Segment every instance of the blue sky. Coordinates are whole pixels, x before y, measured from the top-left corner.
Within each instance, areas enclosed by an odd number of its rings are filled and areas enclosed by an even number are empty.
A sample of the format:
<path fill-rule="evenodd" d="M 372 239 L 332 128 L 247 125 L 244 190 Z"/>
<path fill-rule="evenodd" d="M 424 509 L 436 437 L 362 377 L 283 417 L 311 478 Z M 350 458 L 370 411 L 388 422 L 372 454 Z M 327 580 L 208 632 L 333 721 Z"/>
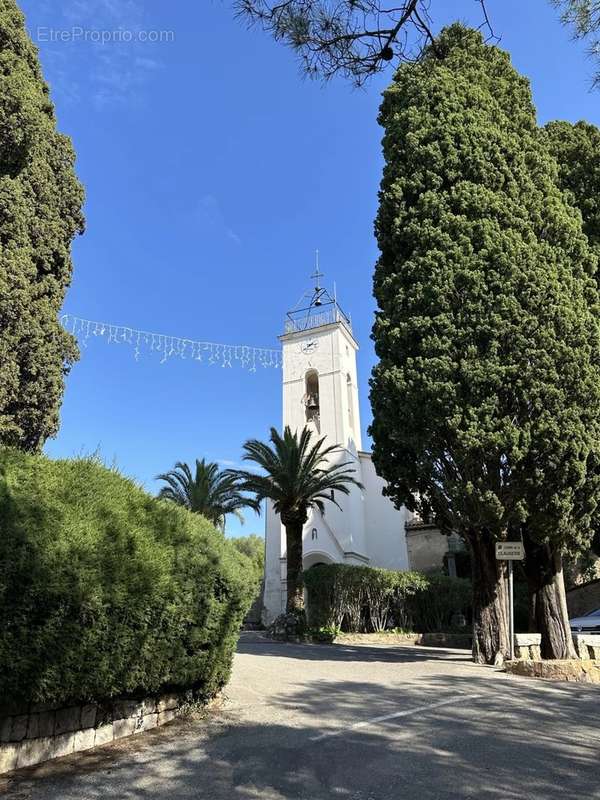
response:
<path fill-rule="evenodd" d="M 78 155 L 77 170 L 87 190 L 87 232 L 74 245 L 74 279 L 64 310 L 86 318 L 196 339 L 276 347 L 286 312 L 306 289 L 318 247 L 327 283 L 335 281 L 342 304 L 352 315 L 358 341 L 362 423 L 365 430 L 370 420 L 367 381 L 375 357 L 369 337 L 372 320 L 371 274 L 377 253 L 372 231 L 381 169 L 380 132 L 376 120 L 380 94 L 390 75 L 378 76 L 363 90 L 354 90 L 340 79 L 326 85 L 301 79 L 294 55 L 257 30 L 249 31 L 234 18 L 230 2 L 178 0 L 21 0 L 30 33 L 38 45 L 62 130 L 72 137 Z M 281 423 L 280 372 L 269 368 L 252 373 L 175 358 L 161 365 L 156 357 L 133 358 L 132 349 L 92 339 L 68 379 L 60 433 L 45 449 L 59 457 L 96 451 L 155 492 L 154 476 L 180 460 L 192 461 L 196 456 L 236 464 L 244 439 L 267 436 L 269 427 Z M 599 122 L 600 94 L 590 92 L 591 65 L 581 44 L 572 42 L 546 0 L 488 0 L 494 27 L 519 70 L 530 77 L 541 123 L 554 118 Z M 478 23 L 477 3 L 433 1 L 437 27 L 455 18 Z M 250 517 L 243 529 L 232 519 L 229 533 L 262 532 L 262 522 Z M 95 40 L 105 31 L 128 31 L 103 44 Z"/>

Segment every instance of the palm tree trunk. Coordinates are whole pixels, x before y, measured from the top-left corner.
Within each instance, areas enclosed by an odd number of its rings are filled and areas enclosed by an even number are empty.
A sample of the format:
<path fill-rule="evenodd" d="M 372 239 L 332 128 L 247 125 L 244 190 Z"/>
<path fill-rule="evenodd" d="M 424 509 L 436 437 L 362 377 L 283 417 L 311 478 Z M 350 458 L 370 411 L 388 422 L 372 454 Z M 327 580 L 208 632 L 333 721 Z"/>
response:
<path fill-rule="evenodd" d="M 302 579 L 303 545 L 302 539 L 303 523 L 296 520 L 285 524 L 286 536 L 287 566 L 287 600 L 286 609 L 287 613 L 292 613 L 303 609 L 304 603 Z"/>

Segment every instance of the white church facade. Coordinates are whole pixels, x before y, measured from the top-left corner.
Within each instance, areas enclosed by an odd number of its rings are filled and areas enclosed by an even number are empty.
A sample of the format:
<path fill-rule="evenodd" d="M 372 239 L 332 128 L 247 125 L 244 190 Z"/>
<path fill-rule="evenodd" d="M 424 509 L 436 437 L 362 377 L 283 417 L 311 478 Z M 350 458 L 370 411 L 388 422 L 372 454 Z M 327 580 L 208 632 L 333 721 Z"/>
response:
<path fill-rule="evenodd" d="M 351 320 L 338 305 L 337 299 L 320 286 L 318 269 L 315 287 L 288 316 L 284 333 L 280 338 L 283 351 L 283 425 L 297 431 L 308 425 L 318 437 L 325 437 L 327 445 L 336 444 L 335 460 L 353 463 L 356 478 L 365 488 L 352 487 L 348 497 L 339 492 L 335 499 L 340 508 L 333 503 L 326 503 L 325 514 L 313 508 L 303 531 L 303 565 L 305 570 L 319 563 L 342 563 L 402 570 L 409 568 L 406 529 L 412 515 L 404 508 L 397 510 L 389 499 L 381 494 L 385 483 L 376 474 L 370 453 L 363 450 L 362 442 L 356 356 L 359 348 L 353 334 Z M 268 504 L 266 518 L 265 573 L 263 621 L 266 625 L 286 609 L 286 568 L 285 531 L 277 514 Z"/>

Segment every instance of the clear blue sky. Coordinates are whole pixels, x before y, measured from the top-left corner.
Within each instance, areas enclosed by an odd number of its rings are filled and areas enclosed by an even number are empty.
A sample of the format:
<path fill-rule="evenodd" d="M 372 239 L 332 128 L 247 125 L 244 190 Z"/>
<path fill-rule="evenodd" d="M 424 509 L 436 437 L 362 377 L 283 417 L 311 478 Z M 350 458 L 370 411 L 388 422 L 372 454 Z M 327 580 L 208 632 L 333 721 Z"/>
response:
<path fill-rule="evenodd" d="M 38 46 L 57 110 L 60 129 L 72 137 L 78 156 L 77 170 L 87 190 L 87 233 L 74 244 L 74 280 L 64 308 L 73 314 L 196 339 L 275 346 L 286 313 L 307 286 L 317 246 L 327 282 L 336 281 L 341 302 L 352 315 L 361 350 L 359 354 L 362 424 L 366 429 L 370 418 L 367 381 L 374 357 L 369 335 L 372 319 L 371 275 L 377 252 L 372 232 L 381 169 L 380 132 L 376 120 L 380 94 L 390 74 L 375 78 L 365 90 L 354 90 L 339 79 L 325 86 L 301 78 L 293 54 L 257 30 L 251 32 L 234 19 L 230 2 L 179 0 L 21 0 L 30 31 Z M 196 456 L 237 464 L 244 439 L 266 436 L 270 425 L 281 423 L 280 372 L 266 369 L 253 374 L 174 359 L 161 366 L 155 358 L 133 359 L 131 350 L 93 340 L 69 375 L 59 436 L 45 447 L 49 454 L 61 457 L 99 449 L 103 456 L 155 492 L 154 476 L 180 460 L 192 461 Z M 541 123 L 552 118 L 600 120 L 600 93 L 590 93 L 591 66 L 580 44 L 571 42 L 546 0 L 488 0 L 493 24 L 518 69 L 530 77 Z M 171 41 L 94 43 L 101 30 L 169 32 Z M 432 0 L 432 13 L 451 7 L 454 14 L 436 18 L 436 27 L 455 18 L 479 23 L 476 2 Z M 232 520 L 229 533 L 262 532 L 262 522 L 251 518 L 242 529 Z M 74 26 L 76 41 L 56 41 L 65 30 L 67 39 Z"/>

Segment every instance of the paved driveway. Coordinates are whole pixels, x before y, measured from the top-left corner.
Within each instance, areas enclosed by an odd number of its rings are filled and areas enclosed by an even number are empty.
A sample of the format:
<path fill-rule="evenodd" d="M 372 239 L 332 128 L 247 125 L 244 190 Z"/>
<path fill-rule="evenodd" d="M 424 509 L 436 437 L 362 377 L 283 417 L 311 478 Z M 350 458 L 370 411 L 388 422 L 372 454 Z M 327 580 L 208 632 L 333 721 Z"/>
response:
<path fill-rule="evenodd" d="M 472 665 L 464 653 L 412 647 L 274 644 L 247 634 L 240 644 L 224 708 L 205 719 L 186 720 L 116 744 L 23 772 L 3 786 L 8 797 L 24 800 L 119 800 L 143 798 L 150 800 L 279 800 L 283 798 L 365 800 L 456 798 L 509 799 L 600 798 L 600 688 L 571 684 L 554 684 L 509 677 L 493 669 Z"/>

